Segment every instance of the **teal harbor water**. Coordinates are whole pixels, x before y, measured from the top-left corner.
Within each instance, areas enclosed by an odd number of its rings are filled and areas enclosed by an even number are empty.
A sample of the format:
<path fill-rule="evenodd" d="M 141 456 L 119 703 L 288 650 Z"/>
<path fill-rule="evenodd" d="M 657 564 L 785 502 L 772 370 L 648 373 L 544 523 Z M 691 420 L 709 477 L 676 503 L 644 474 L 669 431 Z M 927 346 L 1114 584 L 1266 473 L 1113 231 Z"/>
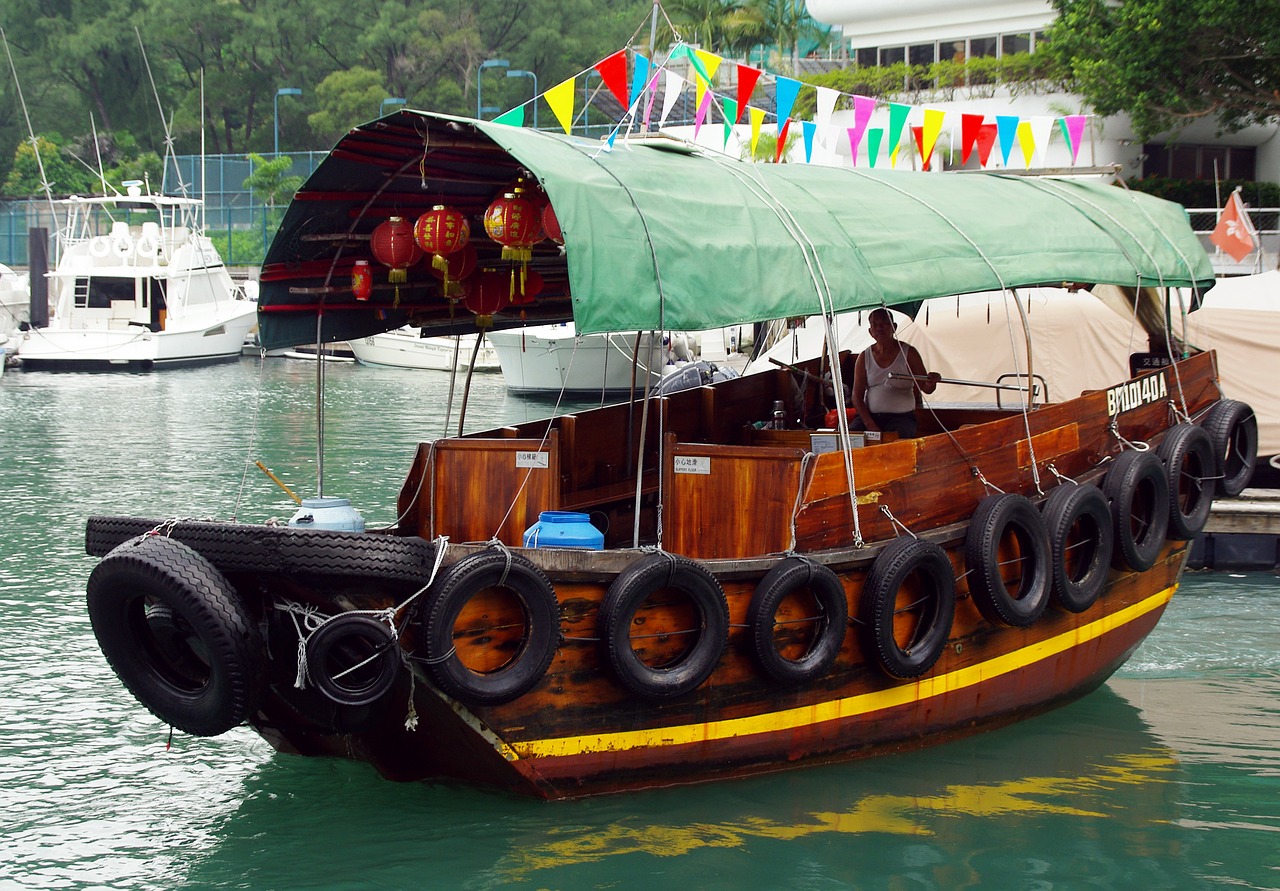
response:
<path fill-rule="evenodd" d="M 1274 574 L 1189 573 L 1159 627 L 1120 673 L 1099 692 L 1044 716 L 946 745 L 873 760 L 736 781 L 550 804 L 460 787 L 390 783 L 360 764 L 280 755 L 245 727 L 215 739 L 174 737 L 122 688 L 100 654 L 84 611 L 84 586 L 95 560 L 83 554 L 84 519 L 94 513 L 233 517 L 252 522 L 291 515 L 294 504 L 251 463 L 260 460 L 303 497 L 316 493 L 314 368 L 302 360 L 245 360 L 218 366 L 143 375 L 7 373 L 0 379 L 0 504 L 0 889 L 649 889 L 1123 889 L 1280 888 L 1280 582 Z M 445 374 L 330 365 L 326 402 L 325 493 L 350 498 L 373 526 L 395 520 L 395 497 L 418 441 L 440 435 L 449 382 Z M 466 413 L 468 430 L 546 416 L 556 405 L 507 396 L 497 375 L 480 376 Z"/>

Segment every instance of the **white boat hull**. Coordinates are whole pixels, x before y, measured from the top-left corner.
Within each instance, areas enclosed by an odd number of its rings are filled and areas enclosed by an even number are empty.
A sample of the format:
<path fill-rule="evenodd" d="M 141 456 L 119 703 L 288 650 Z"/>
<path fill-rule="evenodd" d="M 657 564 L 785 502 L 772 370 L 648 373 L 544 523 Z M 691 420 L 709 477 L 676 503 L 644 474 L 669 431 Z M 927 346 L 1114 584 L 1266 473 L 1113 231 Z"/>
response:
<path fill-rule="evenodd" d="M 209 363 L 239 357 L 244 339 L 256 320 L 256 306 L 244 300 L 235 310 L 235 314 L 225 313 L 197 327 L 156 331 L 139 326 L 116 329 L 67 329 L 47 328 L 24 331 L 19 342 L 18 356 L 24 368 L 123 368 L 146 369 L 154 367 Z"/>
<path fill-rule="evenodd" d="M 632 385 L 644 387 L 646 369 L 653 385 L 660 380 L 665 357 L 661 336 L 643 333 L 633 377 L 633 358 L 636 354 L 636 335 L 627 333 L 597 334 L 577 336 L 571 325 L 550 325 L 490 332 L 488 336 L 497 354 L 507 389 L 519 393 L 598 393 L 602 391 L 627 391 Z"/>
<path fill-rule="evenodd" d="M 459 370 L 471 367 L 476 335 L 462 335 L 456 338 L 447 336 L 427 338 L 420 337 L 416 329 L 406 328 L 348 341 L 351 349 L 360 365 L 451 371 L 455 366 L 455 354 Z M 498 372 L 500 368 L 497 354 L 492 345 L 486 343 L 481 346 L 475 362 L 475 371 Z"/>

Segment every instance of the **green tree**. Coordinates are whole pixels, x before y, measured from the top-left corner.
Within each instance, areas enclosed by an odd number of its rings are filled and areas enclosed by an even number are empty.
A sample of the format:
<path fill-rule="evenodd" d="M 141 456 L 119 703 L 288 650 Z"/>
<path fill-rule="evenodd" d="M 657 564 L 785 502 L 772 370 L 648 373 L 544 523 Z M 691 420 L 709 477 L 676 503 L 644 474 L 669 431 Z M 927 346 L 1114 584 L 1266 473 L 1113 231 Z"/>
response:
<path fill-rule="evenodd" d="M 41 165 L 52 193 L 57 195 L 84 194 L 96 192 L 97 177 L 94 173 L 65 154 L 53 139 L 40 134 L 37 138 L 39 150 L 39 162 L 30 141 L 19 144 L 15 153 L 13 163 L 3 187 L 4 194 L 16 197 L 40 195 L 44 193 L 44 186 L 41 179 Z"/>
<path fill-rule="evenodd" d="M 1073 86 L 1101 115 L 1127 112 L 1142 139 L 1177 128 L 1197 118 L 1214 118 L 1227 130 L 1274 120 L 1280 113 L 1280 20 L 1269 3 L 1260 6 L 1253 0 L 1127 0 L 1116 6 L 1105 0 L 1054 0 L 1060 16 L 1048 31 L 1048 52 L 1072 74 Z"/>
<path fill-rule="evenodd" d="M 297 175 L 286 175 L 292 164 L 292 158 L 284 156 L 268 160 L 255 153 L 249 153 L 248 158 L 251 163 L 251 175 L 244 180 L 242 187 L 252 191 L 266 204 L 271 207 L 288 202 L 304 182 L 304 177 Z"/>
<path fill-rule="evenodd" d="M 368 68 L 358 66 L 329 74 L 315 89 L 317 111 L 307 116 L 311 129 L 323 141 L 332 144 L 353 126 L 374 118 L 378 107 L 387 94 L 380 74 Z"/>

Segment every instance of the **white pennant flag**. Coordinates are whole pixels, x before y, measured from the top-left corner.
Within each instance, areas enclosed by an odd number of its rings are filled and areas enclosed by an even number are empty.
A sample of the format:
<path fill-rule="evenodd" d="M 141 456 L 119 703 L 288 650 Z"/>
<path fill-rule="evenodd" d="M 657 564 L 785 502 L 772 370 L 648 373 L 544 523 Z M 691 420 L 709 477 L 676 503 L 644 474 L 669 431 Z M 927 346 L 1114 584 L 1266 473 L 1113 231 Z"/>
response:
<path fill-rule="evenodd" d="M 1046 155 L 1048 146 L 1051 139 L 1056 118 L 1052 116 L 1031 116 L 1030 121 L 1031 132 L 1034 142 L 1034 153 L 1035 165 L 1042 168 L 1046 166 Z"/>
<path fill-rule="evenodd" d="M 668 70 L 665 72 L 663 106 L 659 124 L 659 129 L 663 126 L 679 98 L 685 83 L 684 78 L 672 71 Z"/>
<path fill-rule="evenodd" d="M 835 89 L 824 87 L 816 87 L 816 113 L 814 119 L 818 142 L 827 147 L 832 143 L 830 126 L 836 103 L 841 94 Z"/>

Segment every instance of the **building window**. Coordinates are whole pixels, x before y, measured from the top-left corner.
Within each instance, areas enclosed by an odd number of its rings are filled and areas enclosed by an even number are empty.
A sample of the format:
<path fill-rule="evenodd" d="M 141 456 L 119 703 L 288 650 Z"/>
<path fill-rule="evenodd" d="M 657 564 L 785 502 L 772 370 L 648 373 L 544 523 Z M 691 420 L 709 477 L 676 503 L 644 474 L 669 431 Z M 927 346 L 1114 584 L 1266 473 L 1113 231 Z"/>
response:
<path fill-rule="evenodd" d="M 964 62 L 966 58 L 966 42 L 963 40 L 953 40 L 939 42 L 939 59 L 945 61 Z"/>
<path fill-rule="evenodd" d="M 993 36 L 991 37 L 971 38 L 969 42 L 969 58 L 989 57 L 993 57 L 997 55 L 997 38 Z"/>
<path fill-rule="evenodd" d="M 1211 180 L 1215 178 L 1226 180 L 1252 180 L 1256 178 L 1256 149 L 1252 147 L 1223 147 L 1219 146 L 1146 144 L 1144 148 L 1145 160 L 1143 170 L 1143 176 L 1154 175 L 1175 179 L 1196 180 Z"/>
<path fill-rule="evenodd" d="M 1028 32 L 1023 34 L 1010 34 L 1002 35 L 1001 40 L 1001 55 L 1007 55 L 1017 53 L 1029 53 L 1031 50 L 1031 36 Z"/>
<path fill-rule="evenodd" d="M 909 61 L 911 65 L 932 65 L 936 60 L 936 45 L 932 43 L 927 44 L 915 45 L 909 47 Z"/>
<path fill-rule="evenodd" d="M 858 49 L 855 54 L 855 61 L 858 67 L 876 67 L 878 58 L 878 49 L 874 47 Z"/>
<path fill-rule="evenodd" d="M 887 66 L 905 62 L 905 47 L 897 46 L 899 47 L 883 47 L 879 48 L 879 66 Z"/>

